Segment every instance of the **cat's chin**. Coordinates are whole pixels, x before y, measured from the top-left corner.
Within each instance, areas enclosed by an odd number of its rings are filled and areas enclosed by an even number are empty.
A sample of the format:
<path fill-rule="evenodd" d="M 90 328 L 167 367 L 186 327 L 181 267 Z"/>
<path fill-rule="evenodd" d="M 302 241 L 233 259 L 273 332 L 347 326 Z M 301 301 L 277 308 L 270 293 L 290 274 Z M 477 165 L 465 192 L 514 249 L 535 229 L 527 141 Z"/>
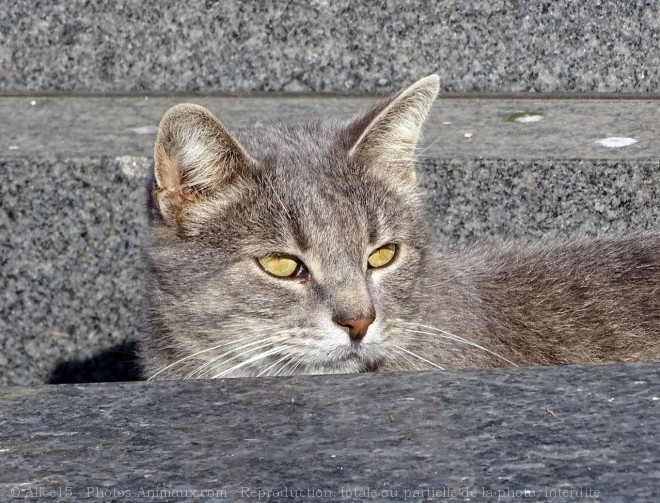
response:
<path fill-rule="evenodd" d="M 326 353 L 323 361 L 300 373 L 311 374 L 339 374 L 376 372 L 383 362 L 385 358 L 379 351 L 374 351 L 361 345 L 350 344 L 350 346 L 342 347 Z"/>

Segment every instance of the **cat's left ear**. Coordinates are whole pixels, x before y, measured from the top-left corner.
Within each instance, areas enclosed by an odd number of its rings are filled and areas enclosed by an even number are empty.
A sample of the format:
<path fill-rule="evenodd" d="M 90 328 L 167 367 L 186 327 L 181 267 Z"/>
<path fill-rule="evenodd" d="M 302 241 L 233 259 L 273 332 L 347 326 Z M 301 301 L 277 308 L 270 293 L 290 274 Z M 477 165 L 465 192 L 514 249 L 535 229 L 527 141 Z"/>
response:
<path fill-rule="evenodd" d="M 439 90 L 439 76 L 431 75 L 418 81 L 387 102 L 356 121 L 348 128 L 349 133 L 358 136 L 349 151 L 349 156 L 358 158 L 367 164 L 400 180 L 414 182 L 415 177 L 413 165 L 415 148 L 421 136 L 422 127 Z"/>

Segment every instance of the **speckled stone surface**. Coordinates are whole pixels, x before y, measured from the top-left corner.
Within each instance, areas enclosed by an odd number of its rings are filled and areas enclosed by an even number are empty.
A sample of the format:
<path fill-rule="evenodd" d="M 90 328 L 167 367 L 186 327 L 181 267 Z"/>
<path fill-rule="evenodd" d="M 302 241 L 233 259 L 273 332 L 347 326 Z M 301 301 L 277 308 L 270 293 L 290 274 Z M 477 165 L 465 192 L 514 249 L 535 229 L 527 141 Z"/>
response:
<path fill-rule="evenodd" d="M 0 389 L 0 497 L 4 502 L 16 497 L 38 502 L 46 495 L 57 501 L 341 501 L 564 501 L 647 502 L 660 500 L 660 367 L 656 363 L 599 366 L 367 375 L 134 383 Z"/>
<path fill-rule="evenodd" d="M 138 335 L 142 269 L 140 246 L 146 227 L 143 206 L 147 176 L 151 169 L 150 152 L 159 118 L 175 99 L 36 99 L 0 99 L 0 193 L 0 384 L 26 385 L 47 382 L 122 380 L 133 378 L 131 341 Z M 656 134 L 659 101 L 465 100 L 440 100 L 434 108 L 426 136 L 427 149 L 420 157 L 420 179 L 428 194 L 432 224 L 439 236 L 437 246 L 454 247 L 482 239 L 546 237 L 648 228 L 660 222 L 660 206 L 657 202 L 660 185 L 660 146 Z M 328 98 L 324 99 L 215 99 L 197 100 L 212 109 L 230 127 L 243 127 L 262 121 L 302 119 L 331 111 L 344 118 L 366 105 L 364 100 Z M 639 142 L 626 148 L 610 149 L 598 145 L 594 140 L 610 136 L 631 136 Z M 509 115 L 522 110 L 542 112 L 544 120 L 523 125 L 506 121 Z"/>
<path fill-rule="evenodd" d="M 0 312 L 0 382 L 21 384 L 46 381 L 61 360 L 88 358 L 136 336 L 141 297 L 140 282 L 142 263 L 139 238 L 145 227 L 143 184 L 124 175 L 118 161 L 106 158 L 17 158 L 9 162 L 0 159 L 0 174 L 3 188 L 0 201 L 1 295 Z M 148 169 L 149 162 L 145 159 L 142 166 L 145 173 Z"/>
<path fill-rule="evenodd" d="M 440 75 L 443 92 L 593 92 L 658 93 L 660 89 L 660 7 L 657 1 L 637 0 L 622 2 L 575 2 L 570 0 L 525 2 L 511 0 L 379 1 L 326 0 L 277 2 L 248 1 L 136 2 L 125 0 L 109 2 L 75 0 L 64 2 L 5 2 L 0 27 L 0 92 L 248 92 L 259 91 L 357 93 L 397 90 L 404 83 L 436 71 Z"/>

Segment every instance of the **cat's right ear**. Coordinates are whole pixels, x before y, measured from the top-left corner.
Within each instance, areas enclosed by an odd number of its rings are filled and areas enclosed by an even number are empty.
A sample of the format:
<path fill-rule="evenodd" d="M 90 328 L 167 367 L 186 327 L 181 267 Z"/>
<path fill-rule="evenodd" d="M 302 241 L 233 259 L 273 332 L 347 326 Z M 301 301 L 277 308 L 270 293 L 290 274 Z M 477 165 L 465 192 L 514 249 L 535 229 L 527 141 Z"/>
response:
<path fill-rule="evenodd" d="M 164 220 L 179 223 L 192 213 L 192 209 L 204 201 L 212 200 L 228 187 L 234 179 L 255 162 L 238 142 L 211 112 L 200 106 L 192 104 L 179 104 L 169 109 L 161 120 L 154 150 L 155 174 L 154 200 Z"/>
<path fill-rule="evenodd" d="M 390 180 L 394 180 L 406 184 L 414 184 L 415 177 L 413 165 L 415 148 L 421 137 L 422 127 L 439 90 L 439 79 L 437 75 L 430 75 L 418 81 L 391 99 L 376 107 L 370 112 L 352 123 L 347 130 L 349 138 L 352 142 L 348 155 L 361 160 L 367 165 L 375 167 L 376 172 Z"/>

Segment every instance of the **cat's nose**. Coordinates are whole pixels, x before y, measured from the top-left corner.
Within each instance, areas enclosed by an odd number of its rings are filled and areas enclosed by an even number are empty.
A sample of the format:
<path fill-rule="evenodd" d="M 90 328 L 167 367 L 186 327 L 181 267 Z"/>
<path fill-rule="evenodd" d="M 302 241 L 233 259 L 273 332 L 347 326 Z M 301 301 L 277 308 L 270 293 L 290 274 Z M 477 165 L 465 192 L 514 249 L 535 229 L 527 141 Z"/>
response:
<path fill-rule="evenodd" d="M 372 324 L 376 317 L 365 317 L 367 318 L 349 319 L 343 320 L 336 322 L 342 326 L 349 328 L 349 336 L 352 340 L 357 341 L 361 340 L 365 336 L 367 332 L 368 327 Z"/>

